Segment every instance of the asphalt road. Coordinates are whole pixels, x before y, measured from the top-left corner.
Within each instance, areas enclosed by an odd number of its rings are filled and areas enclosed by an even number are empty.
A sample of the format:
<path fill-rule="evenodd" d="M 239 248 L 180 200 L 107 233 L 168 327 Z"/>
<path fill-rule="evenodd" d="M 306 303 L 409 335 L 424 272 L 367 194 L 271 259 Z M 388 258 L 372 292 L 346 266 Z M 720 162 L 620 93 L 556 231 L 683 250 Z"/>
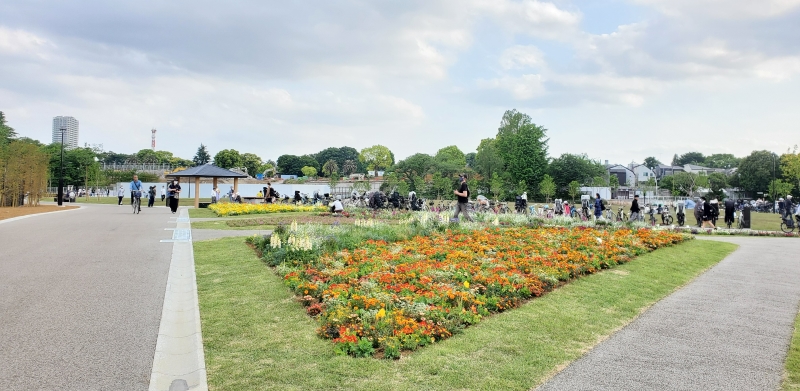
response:
<path fill-rule="evenodd" d="M 173 244 L 159 242 L 172 237 L 170 218 L 175 216 L 166 207 L 144 208 L 141 214 L 133 215 L 129 206 L 89 205 L 78 210 L 36 216 L 0 225 L 0 390 L 147 390 L 150 377 Z"/>
<path fill-rule="evenodd" d="M 537 390 L 740 390 L 753 391 L 778 389 L 800 299 L 800 239 L 721 237 L 717 239 L 739 244 L 740 248 L 713 268 L 682 289 L 659 302 L 626 327 L 573 363 Z"/>

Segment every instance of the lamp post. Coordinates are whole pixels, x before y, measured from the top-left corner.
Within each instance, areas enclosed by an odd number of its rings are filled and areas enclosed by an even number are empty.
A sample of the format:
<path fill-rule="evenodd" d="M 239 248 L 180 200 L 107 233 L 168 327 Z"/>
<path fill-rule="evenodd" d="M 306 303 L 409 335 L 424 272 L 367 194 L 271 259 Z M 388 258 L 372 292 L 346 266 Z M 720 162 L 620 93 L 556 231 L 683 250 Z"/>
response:
<path fill-rule="evenodd" d="M 776 158 L 775 160 L 776 154 L 774 153 L 770 153 L 772 154 L 773 166 L 773 174 L 771 190 L 771 196 L 773 205 L 772 210 L 774 214 L 775 212 L 775 201 L 777 198 L 775 194 L 776 192 L 775 175 L 776 177 Z M 791 220 L 791 215 L 790 218 Z"/>
<path fill-rule="evenodd" d="M 58 206 L 63 206 L 63 199 L 64 173 L 63 155 L 64 147 L 64 135 L 66 131 L 65 126 L 60 128 L 61 136 L 61 149 L 60 168 L 59 185 L 57 195 L 58 199 L 57 202 Z"/>

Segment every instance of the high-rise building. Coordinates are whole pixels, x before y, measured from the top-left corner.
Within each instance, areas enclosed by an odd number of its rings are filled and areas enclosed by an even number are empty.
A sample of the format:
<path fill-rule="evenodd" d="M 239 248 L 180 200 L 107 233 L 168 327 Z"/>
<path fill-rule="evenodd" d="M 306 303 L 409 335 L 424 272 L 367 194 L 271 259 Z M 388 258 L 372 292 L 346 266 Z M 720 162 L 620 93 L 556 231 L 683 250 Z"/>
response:
<path fill-rule="evenodd" d="M 78 120 L 70 116 L 58 116 L 53 118 L 52 139 L 52 143 L 62 143 L 61 127 L 67 129 L 63 136 L 64 147 L 69 149 L 78 147 L 79 137 L 79 124 Z"/>

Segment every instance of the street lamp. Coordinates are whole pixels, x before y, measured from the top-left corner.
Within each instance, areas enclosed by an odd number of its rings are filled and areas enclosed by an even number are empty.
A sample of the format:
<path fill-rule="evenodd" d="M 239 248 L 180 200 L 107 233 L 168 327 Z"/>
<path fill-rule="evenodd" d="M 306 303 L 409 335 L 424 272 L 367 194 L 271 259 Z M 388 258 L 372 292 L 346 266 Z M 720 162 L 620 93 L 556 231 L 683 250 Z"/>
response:
<path fill-rule="evenodd" d="M 776 213 L 774 205 L 775 201 L 777 198 L 775 194 L 776 192 L 775 175 L 776 177 L 776 158 L 775 160 L 776 155 L 775 153 L 771 153 L 773 162 L 773 172 L 772 185 L 770 191 L 772 199 L 773 205 L 772 209 L 773 213 Z"/>
<path fill-rule="evenodd" d="M 60 127 L 61 137 L 61 148 L 60 169 L 59 184 L 57 196 L 58 198 L 57 202 L 58 206 L 63 206 L 64 182 L 64 166 L 63 162 L 64 140 L 64 135 L 66 131 L 66 127 Z"/>

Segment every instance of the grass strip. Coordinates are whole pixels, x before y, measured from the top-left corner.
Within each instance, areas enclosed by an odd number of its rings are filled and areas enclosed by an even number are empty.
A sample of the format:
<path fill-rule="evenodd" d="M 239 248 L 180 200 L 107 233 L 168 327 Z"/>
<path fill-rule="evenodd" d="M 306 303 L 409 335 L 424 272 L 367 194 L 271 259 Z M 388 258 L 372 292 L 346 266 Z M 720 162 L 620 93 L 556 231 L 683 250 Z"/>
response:
<path fill-rule="evenodd" d="M 209 385 L 211 390 L 268 390 L 346 389 L 351 390 L 438 389 L 463 390 L 530 389 L 632 320 L 642 311 L 718 262 L 737 247 L 732 244 L 713 241 L 695 241 L 655 251 L 608 271 L 578 279 L 517 309 L 491 317 L 451 338 L 408 355 L 399 360 L 360 359 L 334 355 L 333 344 L 316 336 L 317 323 L 307 315 L 277 275 L 262 263 L 240 237 L 194 243 L 201 317 Z"/>
<path fill-rule="evenodd" d="M 203 229 L 226 230 L 272 230 L 276 227 L 274 224 L 245 225 L 239 226 L 231 226 L 227 224 L 227 221 L 223 220 L 217 220 L 215 221 L 206 221 L 192 222 L 192 229 Z"/>
<path fill-rule="evenodd" d="M 785 364 L 785 371 L 784 378 L 781 389 L 785 391 L 792 390 L 800 390 L 800 313 L 797 314 L 794 325 L 794 331 Z"/>

